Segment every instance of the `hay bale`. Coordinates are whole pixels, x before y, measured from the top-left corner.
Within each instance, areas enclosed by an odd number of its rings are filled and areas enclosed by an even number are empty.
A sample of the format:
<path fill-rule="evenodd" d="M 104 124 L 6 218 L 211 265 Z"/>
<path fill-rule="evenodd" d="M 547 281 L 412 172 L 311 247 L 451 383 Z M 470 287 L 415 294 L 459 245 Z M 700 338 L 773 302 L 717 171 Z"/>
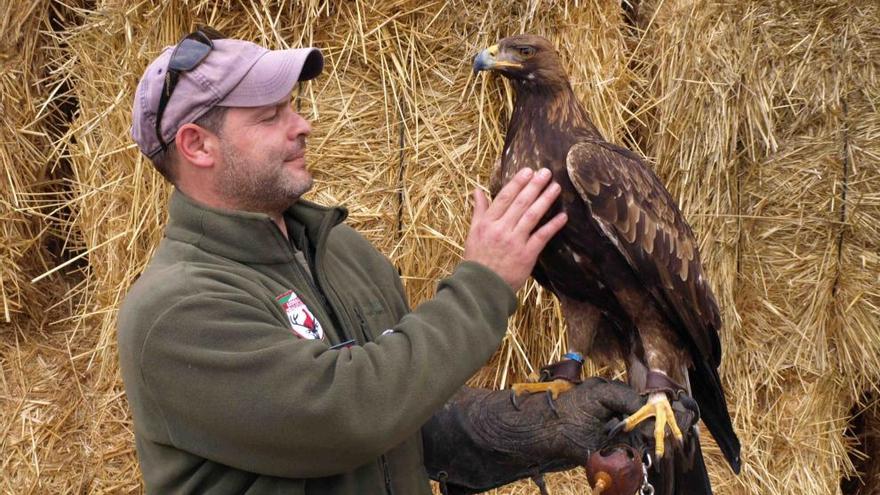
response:
<path fill-rule="evenodd" d="M 751 39 L 740 10 L 735 6 L 711 2 L 682 0 L 641 3 L 636 22 L 641 33 L 632 54 L 639 76 L 634 86 L 633 135 L 678 204 L 697 236 L 706 275 L 712 286 L 722 312 L 723 327 L 720 332 L 723 362 L 720 370 L 735 428 L 741 440 L 745 438 L 735 393 L 731 390 L 730 363 L 736 363 L 735 335 L 738 331 L 738 308 L 734 302 L 738 273 L 738 241 L 741 234 L 737 176 L 740 163 L 737 158 L 738 132 L 742 118 L 738 95 L 741 90 L 741 58 Z M 715 493 L 738 493 L 735 487 L 739 485 L 710 436 L 704 434 L 703 449 Z M 749 456 L 742 455 L 747 465 Z"/>
<path fill-rule="evenodd" d="M 77 486 L 63 461 L 83 455 L 64 441 L 73 437 L 66 435 L 69 416 L 78 406 L 76 381 L 68 371 L 69 361 L 63 337 L 53 336 L 49 323 L 69 316 L 75 311 L 66 296 L 68 285 L 59 270 L 35 283 L 31 281 L 59 264 L 56 257 L 64 240 L 62 225 L 65 212 L 57 197 L 64 166 L 60 151 L 51 141 L 60 133 L 67 102 L 66 89 L 62 79 L 52 80 L 50 66 L 55 46 L 50 20 L 57 15 L 50 1 L 40 0 L 19 5 L 5 4 L 0 22 L 0 190 L 0 305 L 0 450 L 0 491 L 7 493 L 41 492 L 49 488 L 42 478 L 45 473 L 64 473 L 61 488 Z"/>
<path fill-rule="evenodd" d="M 655 104 L 646 119 L 645 147 L 700 237 L 708 272 L 725 315 L 723 375 L 737 432 L 743 443 L 743 475 L 733 479 L 714 448 L 706 449 L 714 487 L 721 493 L 790 493 L 795 485 L 800 493 L 834 493 L 841 476 L 851 472 L 842 431 L 857 393 L 878 380 L 876 325 L 876 300 L 840 311 L 848 302 L 859 305 L 859 297 L 839 297 L 844 284 L 860 295 L 876 294 L 877 277 L 847 269 L 844 262 L 853 225 L 851 209 L 876 219 L 877 209 L 842 193 L 854 183 L 848 168 L 852 123 L 845 110 L 854 90 L 876 92 L 876 65 L 865 46 L 876 39 L 877 10 L 865 9 L 855 16 L 856 5 L 787 2 L 772 6 L 757 2 L 738 4 L 682 1 L 662 3 L 642 11 L 641 26 L 648 26 L 641 45 L 651 56 L 640 58 L 655 66 L 643 95 Z M 861 184 L 877 180 L 877 162 L 860 168 Z M 873 230 L 857 229 L 868 238 L 858 244 L 876 247 L 878 238 Z M 872 259 L 862 247 L 856 249 L 862 259 Z M 872 114 L 863 107 L 858 122 Z"/>
<path fill-rule="evenodd" d="M 26 9 L 13 9 L 0 20 L 0 112 L 3 116 L 0 126 L 0 167 L 4 171 L 0 180 L 0 232 L 4 241 L 0 247 L 0 323 L 12 323 L 16 313 L 26 312 L 28 317 L 38 315 L 32 308 L 43 300 L 29 282 L 37 265 L 45 265 L 40 248 L 41 227 L 29 211 L 44 205 L 45 201 L 41 193 L 45 186 L 47 167 L 53 163 L 48 118 L 52 109 L 52 98 L 41 82 L 46 75 L 45 65 L 46 55 L 40 48 L 49 39 L 39 31 L 48 27 L 49 1 L 30 2 Z"/>
<path fill-rule="evenodd" d="M 840 298 L 841 283 L 858 287 L 861 295 L 876 293 L 877 277 L 844 272 L 844 242 L 853 226 L 847 208 L 876 219 L 876 210 L 842 195 L 844 184 L 852 180 L 843 151 L 851 146 L 850 125 L 843 110 L 852 95 L 844 87 L 876 88 L 876 65 L 861 48 L 874 37 L 877 11 L 866 9 L 854 16 L 856 4 L 716 4 L 709 2 L 657 2 L 663 5 L 650 13 L 655 33 L 649 28 L 644 43 L 657 59 L 656 87 L 642 94 L 658 102 L 648 124 L 646 151 L 657 160 L 658 170 L 677 195 L 701 239 L 708 271 L 725 314 L 723 378 L 743 448 L 744 474 L 733 480 L 714 449 L 707 449 L 713 484 L 721 491 L 740 493 L 788 493 L 794 485 L 802 492 L 835 493 L 840 476 L 851 471 L 842 434 L 848 411 L 859 391 L 877 381 L 877 338 L 868 336 L 868 328 L 876 333 L 877 303 L 865 302 L 859 310 L 841 319 L 843 300 L 858 304 L 858 298 Z M 876 176 L 876 163 L 860 169 L 865 182 Z M 877 245 L 876 232 L 858 229 Z"/>
<path fill-rule="evenodd" d="M 876 394 L 872 393 L 860 397 L 860 401 L 852 411 L 853 416 L 847 430 L 847 436 L 853 444 L 855 450 L 849 455 L 856 468 L 856 475 L 841 480 L 841 491 L 843 495 L 876 495 L 880 490 L 880 403 Z"/>
<path fill-rule="evenodd" d="M 864 18 L 853 14 L 857 5 L 827 4 L 804 6 L 795 11 L 762 7 L 754 10 L 764 42 L 752 62 L 748 107 L 764 116 L 766 140 L 747 143 L 746 154 L 753 159 L 742 181 L 743 212 L 749 219 L 742 249 L 741 297 L 736 303 L 743 317 L 742 362 L 753 363 L 733 393 L 749 391 L 754 402 L 743 410 L 778 410 L 767 418 L 777 427 L 770 435 L 752 435 L 750 464 L 755 470 L 754 492 L 785 493 L 794 482 L 812 492 L 831 493 L 838 489 L 840 477 L 852 471 L 843 437 L 849 411 L 865 387 L 876 387 L 880 373 L 877 338 L 867 337 L 869 327 L 876 336 L 877 300 L 859 302 L 852 297 L 840 297 L 840 289 L 876 292 L 876 281 L 865 280 L 843 254 L 852 248 L 848 232 L 871 238 L 876 252 L 878 237 L 850 222 L 854 211 L 877 219 L 878 210 L 854 199 L 848 191 L 853 181 L 850 157 L 852 117 L 847 115 L 850 100 L 861 85 L 858 79 L 876 80 L 877 62 L 860 63 L 866 51 L 858 47 L 876 40 L 876 22 L 867 20 L 880 14 L 876 8 Z M 877 176 L 876 164 L 862 168 L 859 173 Z M 751 136 L 760 134 L 756 118 L 748 129 Z"/>

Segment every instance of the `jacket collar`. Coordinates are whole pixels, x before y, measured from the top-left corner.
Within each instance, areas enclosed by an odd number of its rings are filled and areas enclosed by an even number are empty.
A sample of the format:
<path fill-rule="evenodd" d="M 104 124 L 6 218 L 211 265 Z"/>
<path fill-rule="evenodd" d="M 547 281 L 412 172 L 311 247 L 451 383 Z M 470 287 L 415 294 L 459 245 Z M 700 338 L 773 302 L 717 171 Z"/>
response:
<path fill-rule="evenodd" d="M 165 233 L 166 237 L 193 245 L 205 251 L 243 263 L 273 264 L 291 262 L 294 258 L 294 252 L 288 240 L 267 214 L 213 208 L 197 202 L 175 188 L 169 202 L 169 219 Z M 347 218 L 347 211 L 341 207 L 328 208 L 300 199 L 285 212 L 285 216 L 294 223 L 302 226 L 310 242 L 316 249 L 320 249 L 330 230 Z"/>

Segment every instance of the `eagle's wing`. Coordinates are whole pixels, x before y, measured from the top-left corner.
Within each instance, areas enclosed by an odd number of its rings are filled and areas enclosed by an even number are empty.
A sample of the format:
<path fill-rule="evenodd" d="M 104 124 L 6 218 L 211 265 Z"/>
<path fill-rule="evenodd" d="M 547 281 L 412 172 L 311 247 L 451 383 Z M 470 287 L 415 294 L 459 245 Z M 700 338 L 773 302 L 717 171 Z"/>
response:
<path fill-rule="evenodd" d="M 624 257 L 671 322 L 678 328 L 685 329 L 703 359 L 717 368 L 720 363 L 721 351 L 717 331 L 720 327 L 720 314 L 710 287 L 703 276 L 697 244 L 692 231 L 684 219 L 674 200 L 654 173 L 631 151 L 606 142 L 582 141 L 569 150 L 566 164 L 569 177 L 586 204 L 594 221 Z"/>

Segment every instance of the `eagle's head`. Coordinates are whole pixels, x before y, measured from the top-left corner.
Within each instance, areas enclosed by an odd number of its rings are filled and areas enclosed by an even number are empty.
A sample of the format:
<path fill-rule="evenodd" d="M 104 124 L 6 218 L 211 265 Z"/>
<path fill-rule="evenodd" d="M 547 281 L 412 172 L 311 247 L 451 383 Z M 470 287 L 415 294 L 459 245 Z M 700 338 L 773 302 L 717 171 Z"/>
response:
<path fill-rule="evenodd" d="M 547 39 L 535 35 L 523 34 L 508 37 L 501 40 L 496 44 L 482 51 L 475 57 L 473 67 L 474 71 L 493 70 L 514 81 L 522 82 L 527 85 L 548 86 L 565 85 L 568 81 L 568 77 L 562 66 L 556 49 Z"/>

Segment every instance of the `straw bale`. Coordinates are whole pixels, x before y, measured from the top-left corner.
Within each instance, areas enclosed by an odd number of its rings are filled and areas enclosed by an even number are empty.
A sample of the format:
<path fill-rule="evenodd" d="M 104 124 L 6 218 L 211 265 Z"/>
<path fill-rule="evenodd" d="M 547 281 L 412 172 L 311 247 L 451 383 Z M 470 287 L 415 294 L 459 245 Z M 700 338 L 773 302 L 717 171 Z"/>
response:
<path fill-rule="evenodd" d="M 841 156 L 843 180 L 840 186 L 839 219 L 842 223 L 838 233 L 838 272 L 834 289 L 835 317 L 843 323 L 835 329 L 835 352 L 839 357 L 840 367 L 838 372 L 853 399 L 856 420 L 860 420 L 864 428 L 865 442 L 854 447 L 851 458 L 860 458 L 861 485 L 856 493 L 863 495 L 880 494 L 880 411 L 877 400 L 878 378 L 877 362 L 880 344 L 880 247 L 880 138 L 880 114 L 877 107 L 880 97 L 878 58 L 880 54 L 880 28 L 862 21 L 850 30 L 852 41 L 843 70 L 852 75 L 842 102 L 843 118 L 846 124 L 842 132 Z"/>
<path fill-rule="evenodd" d="M 840 132 L 839 162 L 841 179 L 835 190 L 837 201 L 833 206 L 838 214 L 837 241 L 838 270 L 833 292 L 836 315 L 843 323 L 833 336 L 840 367 L 837 372 L 851 380 L 851 394 L 855 397 L 866 391 L 877 390 L 880 373 L 880 333 L 877 328 L 880 317 L 880 210 L 880 113 L 880 28 L 869 17 L 880 15 L 880 6 L 865 12 L 865 19 L 852 10 L 846 32 L 850 41 L 843 49 L 849 54 L 839 70 L 849 75 L 841 100 L 843 126 Z"/>
<path fill-rule="evenodd" d="M 68 468 L 62 460 L 79 457 L 83 454 L 64 442 L 60 442 L 71 412 L 76 410 L 78 402 L 71 384 L 64 338 L 53 334 L 47 323 L 73 313 L 73 308 L 65 302 L 66 281 L 59 271 L 35 283 L 30 281 L 59 263 L 57 256 L 63 249 L 64 204 L 58 197 L 65 166 L 60 150 L 51 143 L 62 131 L 68 101 L 64 79 L 53 79 L 49 65 L 55 46 L 50 20 L 58 14 L 50 1 L 34 1 L 18 6 L 4 1 L 0 23 L 0 169 L 0 230 L 3 240 L 0 247 L 0 363 L 0 489 L 4 494 L 42 491 L 46 486 L 42 480 L 43 473 L 62 472 L 66 487 L 72 484 Z"/>
<path fill-rule="evenodd" d="M 47 165 L 51 163 L 51 154 L 48 117 L 51 101 L 47 89 L 40 84 L 45 76 L 45 54 L 41 48 L 47 38 L 39 32 L 47 27 L 50 1 L 44 0 L 30 3 L 26 9 L 2 9 L 10 12 L 0 20 L 0 113 L 3 117 L 0 123 L 0 167 L 3 171 L 0 181 L 0 232 L 4 241 L 0 247 L 0 323 L 12 323 L 16 313 L 23 312 L 33 316 L 35 307 L 45 301 L 28 281 L 35 271 L 46 266 L 39 241 L 41 234 L 37 223 L 27 210 L 42 202 Z"/>
<path fill-rule="evenodd" d="M 633 134 L 678 203 L 698 238 L 704 267 L 722 311 L 724 326 L 721 332 L 724 359 L 721 372 L 728 398 L 733 396 L 727 372 L 735 349 L 734 338 L 739 318 L 734 300 L 738 274 L 737 257 L 740 222 L 735 213 L 739 207 L 737 195 L 738 162 L 736 152 L 741 113 L 738 102 L 741 74 L 740 60 L 750 41 L 740 11 L 725 4 L 697 1 L 668 1 L 641 4 L 636 22 L 642 34 L 632 54 L 639 78 L 634 85 Z M 703 447 L 715 493 L 734 493 L 736 483 L 709 434 L 703 435 Z M 737 428 L 736 400 L 730 400 L 729 405 Z"/>
<path fill-rule="evenodd" d="M 313 123 L 309 159 L 317 184 L 308 199 L 350 207 L 349 221 L 397 263 L 413 305 L 425 300 L 460 258 L 470 213 L 469 191 L 484 186 L 499 154 L 512 105 L 512 90 L 500 77 L 471 74 L 471 56 L 503 36 L 524 31 L 545 35 L 559 47 L 576 91 L 605 137 L 643 152 L 672 192 L 695 230 L 724 316 L 722 376 L 743 447 L 744 473 L 734 478 L 708 434 L 703 437 L 715 493 L 838 493 L 840 477 L 854 472 L 849 454 L 859 447 L 843 436 L 851 411 L 868 408 L 862 398 L 880 379 L 880 255 L 880 143 L 878 64 L 880 7 L 860 2 L 653 0 L 634 4 L 629 17 L 617 2 L 542 1 L 374 2 L 257 0 L 249 3 L 166 1 L 55 6 L 58 31 L 48 28 L 49 2 L 36 2 L 30 22 L 8 24 L 21 29 L 15 56 L 47 71 L 37 78 L 26 101 L 45 103 L 45 113 L 62 122 L 31 134 L 39 116 L 20 102 L 19 73 L 0 77 L 4 122 L 1 138 L 0 225 L 10 242 L 0 248 L 0 273 L 9 314 L 36 296 L 56 305 L 50 312 L 29 316 L 27 331 L 0 332 L 0 492 L 140 492 L 131 422 L 116 364 L 115 327 L 117 305 L 161 238 L 168 188 L 128 138 L 131 96 L 144 67 L 161 49 L 200 22 L 274 48 L 315 44 L 325 51 L 328 71 L 316 81 L 302 85 L 297 106 Z M 471 384 L 502 388 L 565 352 L 565 326 L 552 295 L 529 283 L 500 350 Z M 58 238 L 69 265 L 57 260 L 30 262 L 26 270 L 6 267 L 34 246 L 51 246 Z M 552 493 L 583 493 L 587 488 L 581 471 L 549 476 Z M 495 493 L 537 493 L 533 484 L 524 481 Z M 7 208 L 23 192 L 41 191 L 22 209 Z M 45 296 L 9 292 L 9 286 L 35 291 L 49 282 Z M 74 101 L 75 115 L 64 107 Z"/>
<path fill-rule="evenodd" d="M 852 439 L 856 452 L 851 457 L 854 461 L 857 475 L 842 480 L 841 485 L 842 493 L 856 495 L 877 495 L 880 491 L 880 465 L 877 461 L 880 456 L 880 402 L 877 394 L 871 393 L 862 396 L 860 402 L 853 410 L 853 418 L 847 432 Z"/>
<path fill-rule="evenodd" d="M 474 54 L 510 33 L 529 31 L 544 35 L 556 43 L 564 57 L 580 60 L 571 70 L 574 88 L 597 117 L 597 124 L 611 136 L 620 135 L 625 129 L 623 114 L 628 73 L 624 56 L 625 40 L 621 33 L 622 19 L 616 6 L 610 3 L 581 5 L 567 2 L 548 2 L 539 9 L 537 3 L 490 4 L 462 4 L 439 13 L 426 13 L 409 25 L 431 44 L 413 50 L 411 79 L 419 83 L 408 92 L 407 114 L 415 117 L 410 128 L 416 132 L 406 140 L 414 145 L 404 176 L 406 206 L 403 221 L 406 230 L 393 256 L 405 275 L 412 301 L 419 302 L 433 293 L 435 281 L 449 272 L 460 257 L 471 209 L 469 191 L 478 186 L 484 187 L 500 153 L 506 124 L 513 106 L 510 89 L 496 76 L 472 76 L 471 61 Z M 536 285 L 529 285 L 522 293 L 522 308 L 510 322 L 508 335 L 492 362 L 470 382 L 478 386 L 505 387 L 515 380 L 521 380 L 567 350 L 561 315 L 553 297 Z M 567 474 L 550 479 L 554 493 L 580 493 L 585 489 L 583 475 Z M 502 493 L 530 493 L 536 489 L 529 481 L 498 491 Z"/>
<path fill-rule="evenodd" d="M 876 253 L 877 235 L 850 223 L 854 212 L 876 217 L 876 210 L 858 202 L 847 192 L 853 179 L 849 156 L 851 144 L 849 127 L 856 122 L 848 115 L 849 99 L 861 85 L 857 78 L 875 79 L 876 62 L 863 63 L 857 59 L 868 54 L 858 47 L 877 34 L 869 19 L 880 14 L 875 8 L 865 17 L 854 15 L 858 6 L 829 3 L 792 10 L 756 7 L 754 11 L 764 42 L 751 62 L 746 83 L 752 90 L 745 104 L 754 115 L 765 114 L 764 125 L 750 119 L 743 135 L 764 137 L 745 143 L 745 154 L 751 159 L 741 182 L 742 211 L 747 219 L 742 241 L 741 276 L 737 306 L 743 318 L 744 339 L 737 342 L 739 356 L 747 369 L 746 380 L 734 386 L 736 391 L 753 390 L 755 402 L 741 408 L 747 412 L 775 403 L 786 405 L 772 419 L 779 429 L 759 437 L 746 427 L 750 465 L 760 477 L 749 484 L 762 492 L 785 492 L 793 481 L 813 492 L 828 493 L 837 491 L 839 477 L 851 471 L 843 435 L 849 410 L 864 387 L 876 387 L 879 370 L 876 304 L 838 297 L 841 289 L 877 293 L 876 279 L 867 281 L 844 255 L 849 249 L 862 250 L 849 243 L 849 232 L 871 238 Z M 861 169 L 862 181 L 876 182 L 876 163 Z M 816 394 L 816 408 L 799 408 L 802 394 Z M 792 452 L 787 461 L 780 461 L 780 452 Z M 871 119 L 867 112 L 856 119 Z"/>
<path fill-rule="evenodd" d="M 854 5 L 784 2 L 771 7 L 760 2 L 736 3 L 691 1 L 642 3 L 638 23 L 645 32 L 633 57 L 645 63 L 636 70 L 645 76 L 639 108 L 647 114 L 637 117 L 637 135 L 698 235 L 706 268 L 724 314 L 722 375 L 737 430 L 743 443 L 744 474 L 733 479 L 712 443 L 706 449 L 712 479 L 717 493 L 790 493 L 794 485 L 802 492 L 833 493 L 842 474 L 850 471 L 842 432 L 855 393 L 878 375 L 876 304 L 863 304 L 864 314 L 845 322 L 839 318 L 841 268 L 838 260 L 842 230 L 841 195 L 845 120 L 840 119 L 842 88 L 852 83 L 853 72 L 866 76 L 867 86 L 876 88 L 875 70 L 864 47 L 878 12 L 863 10 L 864 17 L 852 14 Z M 876 292 L 876 272 L 851 280 L 856 291 Z M 866 182 L 877 176 L 877 163 L 862 169 Z M 848 45 L 841 43 L 840 32 L 849 32 Z"/>

